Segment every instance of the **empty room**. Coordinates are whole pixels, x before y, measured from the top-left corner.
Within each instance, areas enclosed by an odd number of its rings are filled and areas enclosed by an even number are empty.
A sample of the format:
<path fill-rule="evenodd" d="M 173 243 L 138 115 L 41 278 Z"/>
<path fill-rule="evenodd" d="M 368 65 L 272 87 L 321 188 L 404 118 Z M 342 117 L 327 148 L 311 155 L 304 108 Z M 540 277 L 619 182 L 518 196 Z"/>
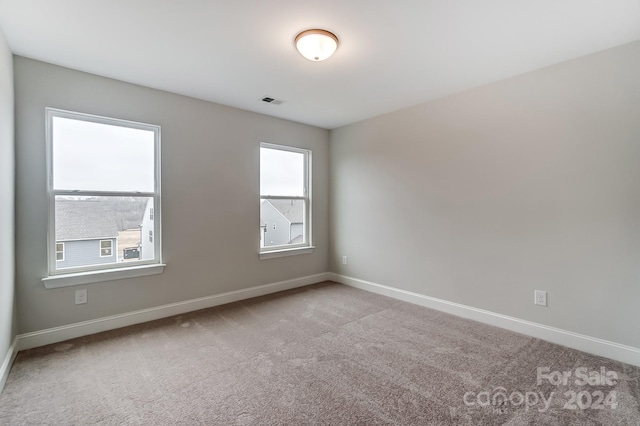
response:
<path fill-rule="evenodd" d="M 528 0 L 322 1 L 0 0 L 0 425 L 640 425 L 640 1 Z"/>

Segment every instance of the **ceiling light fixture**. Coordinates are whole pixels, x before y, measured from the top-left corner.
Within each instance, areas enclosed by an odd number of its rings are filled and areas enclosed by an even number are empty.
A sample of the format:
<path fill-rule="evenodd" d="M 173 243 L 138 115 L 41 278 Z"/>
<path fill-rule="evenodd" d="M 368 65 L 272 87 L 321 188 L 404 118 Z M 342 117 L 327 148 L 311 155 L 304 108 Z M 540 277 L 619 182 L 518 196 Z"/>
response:
<path fill-rule="evenodd" d="M 326 59 L 333 55 L 337 48 L 339 42 L 336 35 L 328 31 L 320 29 L 310 29 L 300 32 L 295 38 L 295 45 L 300 54 L 311 61 L 321 61 Z"/>

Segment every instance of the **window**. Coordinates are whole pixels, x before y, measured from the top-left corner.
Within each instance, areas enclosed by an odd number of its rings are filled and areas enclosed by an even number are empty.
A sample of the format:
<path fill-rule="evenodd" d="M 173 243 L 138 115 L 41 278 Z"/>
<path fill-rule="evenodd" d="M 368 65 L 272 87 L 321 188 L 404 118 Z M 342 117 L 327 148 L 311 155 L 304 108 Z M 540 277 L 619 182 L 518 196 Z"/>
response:
<path fill-rule="evenodd" d="M 113 248 L 113 241 L 111 240 L 101 240 L 100 243 L 100 257 L 110 257 L 112 256 Z"/>
<path fill-rule="evenodd" d="M 56 249 L 55 247 L 56 253 L 56 261 L 64 261 L 64 243 L 56 243 Z"/>
<path fill-rule="evenodd" d="M 149 242 L 153 242 L 153 231 L 151 230 L 149 230 Z"/>
<path fill-rule="evenodd" d="M 311 152 L 307 150 L 263 143 L 260 148 L 260 222 L 261 234 L 260 249 L 262 253 L 280 251 L 288 249 L 298 249 L 311 248 L 311 204 L 310 183 Z"/>
<path fill-rule="evenodd" d="M 93 271 L 117 270 L 156 265 L 161 266 L 160 221 L 146 219 L 160 216 L 160 130 L 158 126 L 46 108 L 49 210 L 49 277 L 44 279 L 47 288 L 47 280 L 63 279 L 65 275 L 81 273 L 88 276 Z M 142 246 L 144 250 L 139 258 L 124 260 L 125 250 Z M 153 245 L 142 241 L 142 235 L 156 235 Z M 108 274 L 99 274 L 100 280 L 108 280 Z M 147 275 L 160 272 L 138 273 L 129 276 Z M 74 284 L 57 284 L 50 287 Z"/>

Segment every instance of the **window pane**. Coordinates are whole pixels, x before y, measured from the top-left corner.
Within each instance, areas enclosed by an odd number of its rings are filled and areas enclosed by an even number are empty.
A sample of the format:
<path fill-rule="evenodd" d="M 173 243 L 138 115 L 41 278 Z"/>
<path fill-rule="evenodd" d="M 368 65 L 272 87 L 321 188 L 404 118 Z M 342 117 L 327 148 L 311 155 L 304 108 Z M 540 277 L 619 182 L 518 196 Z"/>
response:
<path fill-rule="evenodd" d="M 64 244 L 60 243 L 57 243 L 56 246 L 56 261 L 59 261 L 64 260 Z"/>
<path fill-rule="evenodd" d="M 112 245 L 113 241 L 111 240 L 104 240 L 100 242 L 100 256 L 103 257 L 108 256 L 112 256 Z"/>
<path fill-rule="evenodd" d="M 155 133 L 152 131 L 58 117 L 52 117 L 52 132 L 53 189 L 58 190 L 128 191 L 154 192 L 154 167 Z"/>
<path fill-rule="evenodd" d="M 261 200 L 260 219 L 261 247 L 282 246 L 306 243 L 305 230 L 305 204 L 304 200 L 276 200 L 270 199 L 268 200 Z"/>
<path fill-rule="evenodd" d="M 140 238 L 154 228 L 154 221 L 150 219 L 149 211 L 153 206 L 153 197 L 99 197 L 77 196 L 55 196 L 55 229 L 56 251 L 60 249 L 64 243 L 64 260 L 60 260 L 62 256 L 56 254 L 58 269 L 124 262 L 131 262 L 154 259 L 154 245 Z"/>
<path fill-rule="evenodd" d="M 305 155 L 302 153 L 260 147 L 260 191 L 261 195 L 293 196 L 305 196 L 304 191 L 304 175 L 305 169 L 304 165 Z"/>

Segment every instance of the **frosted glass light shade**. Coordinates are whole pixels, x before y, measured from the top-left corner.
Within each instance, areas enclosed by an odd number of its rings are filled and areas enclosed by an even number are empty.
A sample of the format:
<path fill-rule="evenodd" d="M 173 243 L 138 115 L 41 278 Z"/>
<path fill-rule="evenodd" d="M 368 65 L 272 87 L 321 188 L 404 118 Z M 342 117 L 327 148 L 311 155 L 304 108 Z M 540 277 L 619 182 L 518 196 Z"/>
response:
<path fill-rule="evenodd" d="M 311 61 L 321 61 L 326 59 L 333 55 L 338 46 L 338 38 L 332 33 L 328 31 L 319 29 L 312 29 L 301 32 L 295 37 L 295 45 L 300 54 Z"/>

